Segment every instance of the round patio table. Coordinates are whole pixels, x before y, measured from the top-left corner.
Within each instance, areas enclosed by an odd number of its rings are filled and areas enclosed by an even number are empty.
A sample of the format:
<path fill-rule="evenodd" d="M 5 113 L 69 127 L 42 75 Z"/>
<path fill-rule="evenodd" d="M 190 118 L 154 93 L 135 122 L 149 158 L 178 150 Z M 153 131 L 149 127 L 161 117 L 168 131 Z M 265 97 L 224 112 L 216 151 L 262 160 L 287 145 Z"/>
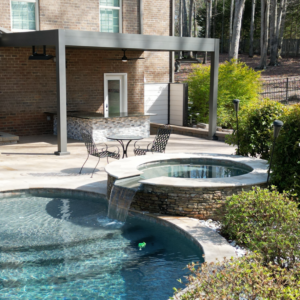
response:
<path fill-rule="evenodd" d="M 140 140 L 144 138 L 141 136 L 132 135 L 128 135 L 116 134 L 118 135 L 113 135 L 107 136 L 107 138 L 113 140 L 117 140 L 121 145 L 123 150 L 123 154 L 122 158 L 126 157 L 124 156 L 128 157 L 127 154 L 127 150 L 129 145 L 132 140 Z M 127 144 L 125 145 L 124 146 L 123 140 L 128 140 Z"/>

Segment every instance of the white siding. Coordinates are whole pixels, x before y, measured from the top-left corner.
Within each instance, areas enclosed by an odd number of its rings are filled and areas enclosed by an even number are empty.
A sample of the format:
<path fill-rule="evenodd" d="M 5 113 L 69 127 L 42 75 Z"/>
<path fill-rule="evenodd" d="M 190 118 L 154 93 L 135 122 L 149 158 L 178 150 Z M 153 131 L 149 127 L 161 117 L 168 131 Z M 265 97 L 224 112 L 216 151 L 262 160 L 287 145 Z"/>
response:
<path fill-rule="evenodd" d="M 148 83 L 150 84 L 145 84 L 144 91 L 144 109 L 145 113 L 155 113 L 156 115 L 150 117 L 150 121 L 155 123 L 166 124 L 168 123 L 168 84 L 153 84 Z"/>
<path fill-rule="evenodd" d="M 184 94 L 183 96 L 184 88 L 183 84 L 171 84 L 170 87 L 170 124 L 172 125 L 183 126 L 183 102 Z"/>

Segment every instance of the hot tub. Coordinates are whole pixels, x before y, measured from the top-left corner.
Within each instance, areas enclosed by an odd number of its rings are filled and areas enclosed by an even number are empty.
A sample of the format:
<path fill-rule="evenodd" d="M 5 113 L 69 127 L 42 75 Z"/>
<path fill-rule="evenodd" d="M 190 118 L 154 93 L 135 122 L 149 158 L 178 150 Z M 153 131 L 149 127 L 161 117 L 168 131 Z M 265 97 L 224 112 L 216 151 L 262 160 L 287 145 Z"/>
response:
<path fill-rule="evenodd" d="M 265 160 L 232 155 L 206 154 L 183 154 L 160 154 L 127 158 L 125 160 L 113 162 L 105 167 L 108 174 L 107 192 L 109 197 L 114 182 L 119 179 L 132 178 L 141 185 L 131 204 L 131 208 L 142 211 L 147 211 L 151 213 L 156 213 L 179 216 L 185 216 L 202 219 L 219 219 L 219 212 L 223 204 L 227 197 L 233 194 L 238 194 L 243 190 L 250 190 L 255 186 L 266 187 L 268 164 Z"/>

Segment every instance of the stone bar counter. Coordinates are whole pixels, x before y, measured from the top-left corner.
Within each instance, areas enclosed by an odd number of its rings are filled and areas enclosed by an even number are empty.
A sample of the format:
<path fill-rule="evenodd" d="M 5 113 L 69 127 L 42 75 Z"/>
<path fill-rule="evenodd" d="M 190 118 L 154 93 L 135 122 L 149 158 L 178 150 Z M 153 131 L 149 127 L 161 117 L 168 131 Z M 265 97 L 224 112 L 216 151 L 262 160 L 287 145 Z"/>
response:
<path fill-rule="evenodd" d="M 90 133 L 96 143 L 111 141 L 105 137 L 118 134 L 137 135 L 147 138 L 150 134 L 150 114 L 134 113 L 127 113 L 111 114 L 107 117 L 100 113 L 93 112 L 73 111 L 69 111 L 67 114 L 67 137 L 78 140 L 82 140 L 80 132 L 83 129 Z M 50 112 L 46 112 L 47 115 L 53 115 L 53 127 L 54 135 L 57 135 L 57 113 Z"/>

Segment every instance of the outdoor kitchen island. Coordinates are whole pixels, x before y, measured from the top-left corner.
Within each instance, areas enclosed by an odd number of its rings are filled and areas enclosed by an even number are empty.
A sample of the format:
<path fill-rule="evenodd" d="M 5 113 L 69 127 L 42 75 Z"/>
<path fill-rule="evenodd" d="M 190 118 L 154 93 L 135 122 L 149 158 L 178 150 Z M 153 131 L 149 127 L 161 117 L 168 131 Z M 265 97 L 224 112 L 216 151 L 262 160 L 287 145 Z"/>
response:
<path fill-rule="evenodd" d="M 82 140 L 80 133 L 83 129 L 92 134 L 93 138 L 96 143 L 111 141 L 105 137 L 112 135 L 123 134 L 130 135 L 137 135 L 146 138 L 150 136 L 150 115 L 154 114 L 132 113 L 124 113 L 110 114 L 106 118 L 102 113 L 78 111 L 67 111 L 67 137 L 78 140 Z M 47 115 L 53 116 L 53 129 L 54 135 L 57 135 L 57 113 L 46 112 Z"/>

